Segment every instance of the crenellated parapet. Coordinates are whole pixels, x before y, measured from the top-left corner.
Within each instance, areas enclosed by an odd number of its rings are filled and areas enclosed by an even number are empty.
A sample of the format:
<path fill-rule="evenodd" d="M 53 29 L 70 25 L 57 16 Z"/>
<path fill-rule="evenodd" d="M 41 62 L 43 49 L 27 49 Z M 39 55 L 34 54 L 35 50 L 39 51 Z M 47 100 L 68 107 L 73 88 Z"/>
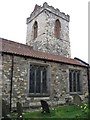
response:
<path fill-rule="evenodd" d="M 49 6 L 46 2 L 42 5 L 44 6 L 40 6 L 36 4 L 34 9 L 32 13 L 31 12 L 30 17 L 27 18 L 27 23 L 26 21 L 27 24 L 31 21 L 37 16 L 45 10 L 46 10 L 52 13 L 53 14 L 54 14 L 69 22 L 70 21 L 70 17 L 67 13 L 67 15 L 63 12 L 61 12 L 57 7 L 56 10 L 53 6 Z"/>

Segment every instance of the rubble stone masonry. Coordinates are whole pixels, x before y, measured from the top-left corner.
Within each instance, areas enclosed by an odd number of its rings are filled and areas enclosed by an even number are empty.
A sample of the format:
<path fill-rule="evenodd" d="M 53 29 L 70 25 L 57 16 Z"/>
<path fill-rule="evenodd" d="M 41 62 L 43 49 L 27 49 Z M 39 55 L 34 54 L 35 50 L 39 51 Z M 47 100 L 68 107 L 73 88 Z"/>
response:
<path fill-rule="evenodd" d="M 58 55 L 62 55 L 66 57 L 71 57 L 70 45 L 69 34 L 69 23 L 70 19 L 69 15 L 64 15 L 66 14 L 62 12 L 61 13 L 59 9 L 55 9 L 54 7 L 50 6 L 46 3 L 44 3 L 42 7 L 37 5 L 36 9 L 31 13 L 30 17 L 27 18 L 27 31 L 26 44 L 27 44 L 33 47 L 34 50 L 42 51 L 48 53 Z M 56 38 L 55 35 L 55 21 L 58 20 L 60 21 L 60 38 Z M 33 34 L 34 36 L 33 26 L 35 22 L 36 20 L 38 24 L 37 38 L 34 39 Z"/>
<path fill-rule="evenodd" d="M 81 77 L 80 81 L 81 85 L 81 91 L 80 96 L 81 94 L 82 99 L 84 99 L 88 89 L 87 86 L 87 69 L 83 67 L 82 67 L 59 63 L 46 61 L 35 59 L 18 56 L 14 56 L 13 76 L 12 89 L 12 108 L 15 108 L 16 106 L 17 101 L 21 101 L 19 102 L 23 104 L 21 105 L 25 108 L 32 109 L 30 108 L 39 107 L 40 105 L 40 100 L 42 99 L 47 100 L 49 104 L 53 106 L 55 105 L 64 104 L 65 102 L 65 98 L 67 97 L 71 97 L 72 95 L 70 94 L 69 87 L 69 69 L 81 70 Z M 30 68 L 30 64 L 33 62 L 40 64 L 38 63 L 46 65 L 45 64 L 49 65 L 49 75 L 47 83 L 48 84 L 49 96 L 42 96 L 38 97 L 32 96 L 33 97 L 28 96 L 28 85 L 29 75 L 28 71 Z M 3 54 L 2 59 L 2 76 L 2 99 L 4 99 L 10 103 L 10 92 L 11 74 L 12 56 L 10 55 Z"/>

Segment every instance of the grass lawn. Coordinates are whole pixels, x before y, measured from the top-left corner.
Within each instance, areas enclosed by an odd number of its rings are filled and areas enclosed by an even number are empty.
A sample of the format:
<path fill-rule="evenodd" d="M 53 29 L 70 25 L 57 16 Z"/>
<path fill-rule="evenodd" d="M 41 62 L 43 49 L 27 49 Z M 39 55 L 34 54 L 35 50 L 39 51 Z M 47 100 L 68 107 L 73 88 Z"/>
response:
<path fill-rule="evenodd" d="M 47 119 L 47 120 L 51 118 L 56 119 L 56 118 L 61 119 L 59 118 L 64 119 L 62 118 L 66 119 L 65 118 L 71 119 L 69 118 L 73 118 L 77 120 L 79 118 L 82 120 L 84 118 L 86 120 L 88 114 L 87 113 L 87 112 L 81 110 L 80 107 L 78 107 L 73 105 L 71 106 L 62 106 L 54 108 L 51 108 L 50 110 L 50 114 L 42 113 L 41 112 L 41 111 L 29 112 L 25 112 L 23 113 L 23 117 L 25 120 L 28 119 L 32 118 L 31 119 L 33 118 L 34 119 L 43 120 Z M 17 114 L 14 114 L 13 118 L 17 118 Z"/>

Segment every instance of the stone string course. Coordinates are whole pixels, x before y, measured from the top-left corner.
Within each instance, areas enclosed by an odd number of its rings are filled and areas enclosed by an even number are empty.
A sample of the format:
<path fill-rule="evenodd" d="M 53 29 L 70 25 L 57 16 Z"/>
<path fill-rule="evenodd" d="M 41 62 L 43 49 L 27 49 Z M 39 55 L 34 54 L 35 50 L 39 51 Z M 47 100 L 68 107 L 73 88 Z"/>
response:
<path fill-rule="evenodd" d="M 50 105 L 53 106 L 60 104 L 64 104 L 65 102 L 65 98 L 67 97 L 71 97 L 70 93 L 69 92 L 69 69 L 79 69 L 81 72 L 82 76 L 81 80 L 82 92 L 81 97 L 84 99 L 88 89 L 87 86 L 87 72 L 86 68 L 70 65 L 69 65 L 58 63 L 46 61 L 46 63 L 44 61 L 27 58 L 27 59 L 23 57 L 15 56 L 14 57 L 14 64 L 13 77 L 12 94 L 12 107 L 15 108 L 16 106 L 16 102 L 19 101 L 21 101 L 20 102 L 24 108 L 28 108 L 30 111 L 32 108 L 39 107 L 40 105 L 40 99 L 42 99 L 47 100 Z M 46 97 L 29 97 L 28 94 L 28 78 L 29 80 L 28 72 L 30 64 L 32 61 L 36 63 L 36 62 L 45 63 L 43 64 L 49 64 L 50 66 L 50 70 L 51 76 L 49 76 L 50 80 L 49 84 L 48 88 L 49 87 L 50 96 Z M 11 72 L 11 65 L 12 57 L 9 55 L 5 55 L 4 53 L 2 63 L 3 70 L 2 68 L 3 75 L 2 78 L 2 99 L 4 99 L 9 102 L 10 102 L 10 90 Z"/>

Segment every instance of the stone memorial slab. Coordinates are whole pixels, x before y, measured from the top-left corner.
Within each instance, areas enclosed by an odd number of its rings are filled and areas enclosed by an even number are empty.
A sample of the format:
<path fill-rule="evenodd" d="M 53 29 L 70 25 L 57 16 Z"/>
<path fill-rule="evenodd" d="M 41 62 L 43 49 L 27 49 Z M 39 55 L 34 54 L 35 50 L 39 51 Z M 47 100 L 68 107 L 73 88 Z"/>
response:
<path fill-rule="evenodd" d="M 23 115 L 22 112 L 23 114 L 23 109 L 21 103 L 19 102 L 17 102 L 17 110 L 18 116 L 18 120 L 23 120 Z"/>
<path fill-rule="evenodd" d="M 81 97 L 77 94 L 76 94 L 74 95 L 73 96 L 73 103 L 78 106 L 81 106 L 82 102 L 82 101 Z"/>
<path fill-rule="evenodd" d="M 8 103 L 6 102 L 8 101 L 2 100 L 2 119 L 0 120 L 5 120 L 5 119 L 7 120 L 11 120 L 10 109 L 10 104 Z"/>

